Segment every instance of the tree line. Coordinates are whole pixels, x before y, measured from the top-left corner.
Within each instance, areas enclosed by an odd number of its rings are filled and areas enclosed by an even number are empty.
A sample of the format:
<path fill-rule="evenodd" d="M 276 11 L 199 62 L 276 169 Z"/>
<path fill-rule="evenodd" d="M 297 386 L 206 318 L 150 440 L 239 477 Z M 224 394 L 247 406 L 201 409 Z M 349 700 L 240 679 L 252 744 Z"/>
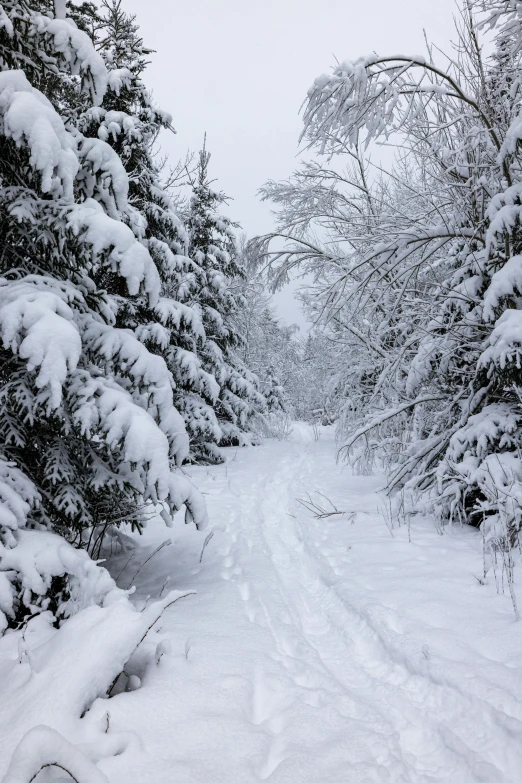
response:
<path fill-rule="evenodd" d="M 304 112 L 303 144 L 312 153 L 286 182 L 268 181 L 261 194 L 276 207 L 277 228 L 253 242 L 252 252 L 270 267 L 274 286 L 296 273 L 307 277 L 301 296 L 323 347 L 323 361 L 333 369 L 323 392 L 323 405 L 339 423 L 342 455 L 364 472 L 377 463 L 389 472 L 389 490 L 409 491 L 445 523 L 459 521 L 482 527 L 486 544 L 499 551 L 516 544 L 522 520 L 521 402 L 522 300 L 521 213 L 521 94 L 522 18 L 520 5 L 510 0 L 466 0 L 457 8 L 454 45 L 447 55 L 428 42 L 426 56 L 373 54 L 337 64 L 330 74 L 320 76 L 309 90 Z"/>

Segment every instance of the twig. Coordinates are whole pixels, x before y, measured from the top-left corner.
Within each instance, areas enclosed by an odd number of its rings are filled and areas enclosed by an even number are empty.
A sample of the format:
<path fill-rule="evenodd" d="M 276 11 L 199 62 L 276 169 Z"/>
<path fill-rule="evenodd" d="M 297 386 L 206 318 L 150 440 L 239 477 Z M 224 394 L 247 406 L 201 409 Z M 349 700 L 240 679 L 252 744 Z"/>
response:
<path fill-rule="evenodd" d="M 140 572 L 147 563 L 163 548 L 172 544 L 171 539 L 166 539 L 163 543 L 159 545 L 147 559 L 141 565 L 130 581 L 127 589 L 130 587 Z"/>
<path fill-rule="evenodd" d="M 195 591 L 190 591 L 175 598 L 163 607 L 160 613 L 157 617 L 147 629 L 142 637 L 136 646 L 134 652 L 139 647 L 146 637 L 149 632 L 167 609 L 179 600 L 189 596 L 195 594 Z"/>
<path fill-rule="evenodd" d="M 203 544 L 199 560 L 200 564 L 202 561 L 203 555 L 206 547 L 210 541 L 214 536 L 214 531 L 210 531 L 208 535 L 207 535 Z"/>
<path fill-rule="evenodd" d="M 195 591 L 190 591 L 178 596 L 163 607 L 161 611 L 147 629 L 135 647 L 129 658 L 133 655 L 144 640 L 150 631 L 162 616 L 167 609 L 179 600 L 189 596 L 195 594 Z M 107 690 L 107 695 L 110 696 L 119 678 L 122 674 L 126 674 L 125 670 L 118 673 Z"/>
<path fill-rule="evenodd" d="M 127 562 L 123 568 L 119 573 L 115 579 L 116 582 L 122 574 L 124 572 L 131 561 L 135 556 L 135 554 L 137 553 L 133 552 Z"/>
<path fill-rule="evenodd" d="M 170 575 L 169 577 L 168 575 L 164 583 L 160 592 L 159 597 L 161 597 L 165 588 L 170 581 L 171 579 Z"/>
<path fill-rule="evenodd" d="M 54 762 L 55 763 L 49 763 L 43 764 L 33 777 L 31 777 L 29 783 L 33 783 L 44 768 L 55 767 L 60 769 L 70 776 L 71 779 L 77 783 L 81 782 L 75 777 L 73 775 L 68 769 L 58 763 Z"/>
<path fill-rule="evenodd" d="M 316 491 L 320 496 L 324 498 L 333 510 L 330 510 L 322 506 L 316 501 L 312 499 L 309 493 L 307 493 L 307 500 L 298 498 L 297 497 L 296 501 L 313 514 L 316 519 L 322 519 L 337 515 L 344 515 L 346 512 L 338 510 L 334 503 L 327 497 L 320 492 Z"/>

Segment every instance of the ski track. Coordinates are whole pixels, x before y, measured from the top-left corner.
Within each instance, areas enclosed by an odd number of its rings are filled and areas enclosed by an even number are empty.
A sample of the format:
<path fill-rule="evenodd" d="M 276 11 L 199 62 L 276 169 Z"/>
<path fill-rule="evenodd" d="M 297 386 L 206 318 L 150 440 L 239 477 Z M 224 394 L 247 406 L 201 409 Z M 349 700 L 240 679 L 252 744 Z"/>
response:
<path fill-rule="evenodd" d="M 196 481 L 205 475 L 210 509 L 219 507 L 225 529 L 217 532 L 200 566 L 178 574 L 187 587 L 197 586 L 199 593 L 192 608 L 180 605 L 161 625 L 180 646 L 189 637 L 187 656 L 176 656 L 145 677 L 143 690 L 119 696 L 110 703 L 116 725 L 145 734 L 144 748 L 137 757 L 106 760 L 104 769 L 112 781 L 135 780 L 159 783 L 221 781 L 291 783 L 467 783 L 517 783 L 522 773 L 522 716 L 520 670 L 497 665 L 478 682 L 462 675 L 462 668 L 433 663 L 417 641 L 406 634 L 407 619 L 371 587 L 375 577 L 369 570 L 368 587 L 350 577 L 354 559 L 346 533 L 357 543 L 357 530 L 378 517 L 378 479 L 353 477 L 336 466 L 334 442 L 324 438 L 317 443 L 308 438 L 303 442 L 276 443 L 242 452 L 224 468 L 194 470 Z M 345 517 L 315 520 L 294 502 L 311 489 L 324 492 L 355 514 L 353 524 Z M 142 592 L 165 577 L 157 565 Z M 379 575 L 399 569 L 391 558 Z M 142 714 L 148 715 L 146 732 L 139 728 Z M 206 650 L 203 624 L 210 632 Z M 192 653 L 193 639 L 199 639 L 196 654 Z M 384 522 L 376 529 L 386 534 Z"/>

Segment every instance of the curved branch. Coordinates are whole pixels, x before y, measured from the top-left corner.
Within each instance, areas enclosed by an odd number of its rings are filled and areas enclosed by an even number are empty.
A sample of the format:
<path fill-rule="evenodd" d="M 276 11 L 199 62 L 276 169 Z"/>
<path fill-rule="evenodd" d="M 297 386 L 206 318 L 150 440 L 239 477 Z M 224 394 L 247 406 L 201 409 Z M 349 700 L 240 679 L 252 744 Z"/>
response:
<path fill-rule="evenodd" d="M 426 402 L 446 400 L 446 396 L 436 395 L 428 395 L 403 404 L 389 411 L 374 419 L 367 424 L 357 430 L 343 447 L 340 451 L 349 450 L 354 443 L 361 437 L 388 420 L 411 408 Z"/>

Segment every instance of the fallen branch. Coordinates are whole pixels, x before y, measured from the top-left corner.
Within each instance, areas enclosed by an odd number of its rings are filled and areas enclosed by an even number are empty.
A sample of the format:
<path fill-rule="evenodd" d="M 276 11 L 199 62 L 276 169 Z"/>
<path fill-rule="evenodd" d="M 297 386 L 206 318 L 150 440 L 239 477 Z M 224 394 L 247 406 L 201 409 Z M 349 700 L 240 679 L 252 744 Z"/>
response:
<path fill-rule="evenodd" d="M 298 498 L 297 497 L 296 501 L 313 514 L 316 519 L 322 519 L 334 516 L 343 516 L 346 512 L 338 509 L 332 501 L 320 492 L 316 491 L 317 494 L 324 498 L 331 507 L 331 510 L 326 506 L 321 506 L 318 501 L 312 499 L 309 493 L 307 493 L 307 500 Z"/>

